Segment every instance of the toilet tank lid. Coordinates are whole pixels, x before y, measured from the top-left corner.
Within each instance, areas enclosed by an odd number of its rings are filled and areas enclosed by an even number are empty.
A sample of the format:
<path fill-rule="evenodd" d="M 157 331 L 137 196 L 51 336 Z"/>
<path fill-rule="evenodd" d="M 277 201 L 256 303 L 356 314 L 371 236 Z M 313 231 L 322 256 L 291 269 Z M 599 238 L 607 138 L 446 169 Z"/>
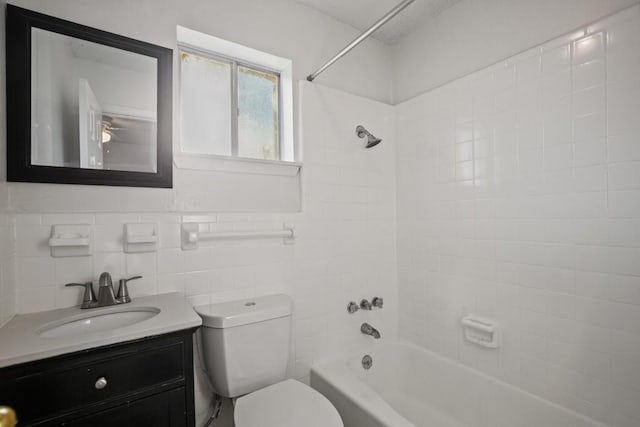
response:
<path fill-rule="evenodd" d="M 198 306 L 194 307 L 196 311 L 202 318 L 203 322 L 203 326 L 215 328 L 226 328 L 254 323 L 277 318 L 290 316 L 292 312 L 292 300 L 290 296 L 281 294 L 239 300 Z"/>

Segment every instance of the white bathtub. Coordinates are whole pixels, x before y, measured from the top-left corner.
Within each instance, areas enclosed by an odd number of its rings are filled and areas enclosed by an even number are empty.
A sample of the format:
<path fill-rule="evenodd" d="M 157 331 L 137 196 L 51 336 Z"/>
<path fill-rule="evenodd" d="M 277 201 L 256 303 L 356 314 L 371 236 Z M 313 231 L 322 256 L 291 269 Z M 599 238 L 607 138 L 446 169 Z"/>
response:
<path fill-rule="evenodd" d="M 329 399 L 339 411 L 346 427 L 573 427 L 604 427 L 599 423 L 443 357 L 407 342 L 398 341 L 393 343 L 377 343 L 370 348 L 346 359 L 313 366 L 311 372 L 311 385 Z M 367 371 L 362 366 L 362 357 L 367 353 L 373 358 L 373 366 Z"/>

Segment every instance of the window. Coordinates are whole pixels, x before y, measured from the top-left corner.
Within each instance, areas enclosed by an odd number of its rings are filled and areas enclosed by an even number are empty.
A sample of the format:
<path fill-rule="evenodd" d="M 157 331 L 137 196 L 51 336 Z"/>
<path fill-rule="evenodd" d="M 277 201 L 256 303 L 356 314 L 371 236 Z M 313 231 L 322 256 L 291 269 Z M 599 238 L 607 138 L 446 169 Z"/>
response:
<path fill-rule="evenodd" d="M 250 67 L 238 65 L 237 69 L 238 129 L 238 157 L 260 158 L 271 160 L 279 160 L 279 119 L 278 115 L 279 81 L 279 75 L 268 71 L 261 71 Z"/>
<path fill-rule="evenodd" d="M 293 149 L 291 61 L 178 26 L 178 39 L 180 46 L 180 72 L 181 152 L 186 155 L 205 156 L 221 156 L 248 159 L 291 162 L 295 160 L 295 154 Z"/>

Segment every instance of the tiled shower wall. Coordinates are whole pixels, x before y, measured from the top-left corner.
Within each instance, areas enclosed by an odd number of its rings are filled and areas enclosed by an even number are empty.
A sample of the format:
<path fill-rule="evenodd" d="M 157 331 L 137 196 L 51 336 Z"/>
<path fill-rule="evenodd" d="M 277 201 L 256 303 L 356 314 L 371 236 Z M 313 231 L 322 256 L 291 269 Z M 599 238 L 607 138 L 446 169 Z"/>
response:
<path fill-rule="evenodd" d="M 400 335 L 482 371 L 610 425 L 630 427 L 640 425 L 640 210 L 640 16 L 640 7 L 635 7 L 569 35 L 550 42 L 399 105 L 397 150 L 399 309 Z M 470 312 L 496 320 L 503 325 L 503 345 L 497 350 L 479 348 L 463 340 L 460 318 Z"/>
<path fill-rule="evenodd" d="M 110 213 L 20 213 L 15 216 L 15 255 L 18 312 L 23 313 L 77 305 L 81 297 L 81 288 L 64 288 L 65 283 L 95 280 L 101 272 L 108 271 L 116 278 L 140 274 L 145 278 L 130 283 L 131 297 L 175 291 L 182 293 L 194 305 L 273 293 L 287 293 L 294 297 L 294 337 L 289 376 L 307 381 L 312 362 L 365 345 L 371 338 L 360 334 L 359 324 L 369 320 L 387 337 L 396 332 L 395 157 L 393 107 L 306 82 L 300 87 L 301 126 L 304 151 L 303 182 L 303 211 L 299 213 L 244 214 L 168 212 Z M 208 223 L 216 230 L 280 230 L 284 223 L 295 228 L 300 237 L 294 245 L 285 245 L 279 239 L 202 242 L 199 250 L 183 251 L 180 247 L 180 225 L 182 221 Z M 94 244 L 91 257 L 51 258 L 47 244 L 52 224 L 91 224 Z M 159 224 L 159 251 L 150 253 L 124 254 L 122 244 L 123 224 L 131 222 L 155 222 Z M 346 303 L 378 295 L 386 298 L 384 309 L 347 315 Z M 373 150 L 364 150 L 364 140 L 356 138 L 355 127 L 361 123 L 385 141 Z M 197 408 L 201 419 L 205 415 L 210 398 L 205 379 L 201 375 L 197 383 Z"/>

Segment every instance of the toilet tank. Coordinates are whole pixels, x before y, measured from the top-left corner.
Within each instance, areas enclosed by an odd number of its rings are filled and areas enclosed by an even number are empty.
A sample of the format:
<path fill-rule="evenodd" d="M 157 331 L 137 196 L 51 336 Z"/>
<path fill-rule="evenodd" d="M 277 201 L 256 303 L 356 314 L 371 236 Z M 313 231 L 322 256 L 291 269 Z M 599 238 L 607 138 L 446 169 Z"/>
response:
<path fill-rule="evenodd" d="M 226 397 L 235 397 L 249 393 L 285 379 L 288 361 L 291 326 L 292 300 L 288 295 L 272 295 L 261 297 L 194 307 L 203 320 L 200 339 L 204 363 L 215 390 L 220 395 Z"/>

